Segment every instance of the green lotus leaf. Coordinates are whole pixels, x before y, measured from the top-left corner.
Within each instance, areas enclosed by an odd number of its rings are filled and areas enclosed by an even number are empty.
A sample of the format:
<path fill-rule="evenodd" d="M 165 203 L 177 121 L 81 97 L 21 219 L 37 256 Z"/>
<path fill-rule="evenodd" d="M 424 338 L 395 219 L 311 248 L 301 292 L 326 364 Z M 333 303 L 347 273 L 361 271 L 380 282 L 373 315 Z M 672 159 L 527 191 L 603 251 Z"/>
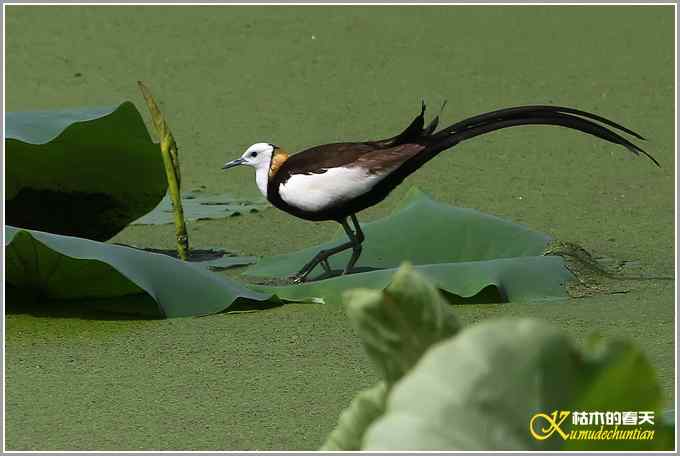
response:
<path fill-rule="evenodd" d="M 453 207 L 445 203 L 436 201 L 417 188 L 412 188 L 391 216 L 361 225 L 366 236 L 362 255 L 357 264 L 356 268 L 397 268 L 404 260 L 416 265 L 441 263 L 470 262 L 507 258 L 542 255 L 551 237 L 528 228 L 472 209 Z M 253 267 L 247 270 L 246 274 L 255 277 L 280 277 L 294 274 L 321 249 L 332 247 L 346 241 L 346 234 L 340 229 L 332 241 L 293 253 L 263 258 Z M 347 262 L 351 251 L 330 257 L 329 262 L 333 269 L 342 270 Z"/>
<path fill-rule="evenodd" d="M 388 285 L 398 266 L 405 260 L 414 264 L 416 269 L 457 302 L 497 302 L 563 298 L 568 296 L 565 286 L 573 277 L 560 256 L 544 256 L 543 253 L 551 240 L 549 236 L 475 210 L 454 207 L 435 201 L 417 189 L 412 189 L 394 213 L 387 217 L 364 225 L 366 240 L 357 268 L 368 271 L 295 285 L 275 286 L 269 284 L 256 286 L 256 289 L 288 298 L 301 299 L 318 296 L 326 301 L 339 301 L 343 291 L 354 288 L 383 288 Z M 282 277 L 295 273 L 320 250 L 338 244 L 345 234 L 340 232 L 334 241 L 289 254 L 263 258 L 243 274 L 253 277 Z M 330 258 L 331 268 L 341 270 L 348 259 L 348 252 Z"/>
<path fill-rule="evenodd" d="M 29 298 L 42 302 L 69 301 L 99 309 L 159 317 L 175 317 L 212 314 L 226 310 L 236 302 L 255 303 L 271 300 L 273 296 L 253 291 L 238 283 L 210 272 L 205 268 L 167 256 L 118 245 L 113 245 L 85 239 L 7 226 L 5 230 L 6 282 L 13 291 L 7 304 L 15 308 L 30 304 Z M 17 301 L 11 303 L 13 296 Z"/>
<path fill-rule="evenodd" d="M 348 291 L 344 296 L 346 310 L 350 321 L 361 339 L 366 350 L 389 387 L 411 369 L 430 346 L 457 333 L 460 326 L 447 302 L 432 283 L 406 265 L 398 270 L 389 286 L 383 290 L 360 289 Z"/>
<path fill-rule="evenodd" d="M 529 430 L 535 414 L 551 415 L 554 411 L 570 412 L 559 428 L 569 438 L 571 430 L 600 428 L 597 426 L 572 426 L 573 411 L 658 411 L 661 405 L 661 396 L 653 368 L 640 350 L 627 341 L 596 339 L 583 349 L 576 346 L 570 337 L 547 323 L 531 319 L 495 319 L 474 325 L 428 350 L 412 370 L 395 385 L 388 396 L 384 414 L 369 427 L 365 434 L 362 450 L 480 450 L 556 450 L 565 449 L 650 450 L 671 449 L 673 445 L 673 430 L 668 425 L 639 427 L 656 430 L 652 440 L 575 440 L 562 437 L 542 415 L 534 419 L 532 428 L 539 439 L 535 438 Z M 657 422 L 662 419 L 656 412 Z"/>
<path fill-rule="evenodd" d="M 359 393 L 341 415 L 336 426 L 321 449 L 351 451 L 360 450 L 365 430 L 385 412 L 385 401 L 390 388 L 411 369 L 430 346 L 451 337 L 459 331 L 460 325 L 449 305 L 433 285 L 409 266 L 404 266 L 396 273 L 390 286 L 384 290 L 357 289 L 346 292 L 344 296 L 345 305 L 349 320 L 362 341 L 367 353 L 380 372 L 383 380 L 373 387 Z"/>
<path fill-rule="evenodd" d="M 565 267 L 562 257 L 550 256 L 507 258 L 486 261 L 438 264 L 415 266 L 414 269 L 432 281 L 439 289 L 448 293 L 447 298 L 455 304 L 490 302 L 510 302 L 540 300 L 557 300 L 569 297 L 564 285 L 574 278 Z M 284 286 L 248 285 L 252 288 L 264 293 L 271 293 L 286 299 L 302 301 L 320 299 L 325 302 L 340 302 L 343 292 L 355 288 L 384 288 L 388 286 L 397 268 L 341 276 L 320 281 Z"/>
<path fill-rule="evenodd" d="M 15 112 L 6 114 L 6 220 L 8 224 L 20 227 L 99 240 L 108 240 L 130 223 L 156 207 L 166 192 L 167 184 L 159 148 L 152 140 L 138 111 L 130 101 L 117 106 L 104 108 L 88 108 L 43 112 Z"/>
<path fill-rule="evenodd" d="M 229 194 L 214 194 L 201 191 L 191 191 L 182 193 L 182 205 L 184 213 L 184 218 L 188 221 L 223 218 L 261 211 L 268 207 L 267 201 L 263 199 L 249 200 L 236 198 Z M 167 194 L 155 209 L 131 223 L 148 225 L 157 224 L 168 224 L 174 222 L 172 204 Z"/>

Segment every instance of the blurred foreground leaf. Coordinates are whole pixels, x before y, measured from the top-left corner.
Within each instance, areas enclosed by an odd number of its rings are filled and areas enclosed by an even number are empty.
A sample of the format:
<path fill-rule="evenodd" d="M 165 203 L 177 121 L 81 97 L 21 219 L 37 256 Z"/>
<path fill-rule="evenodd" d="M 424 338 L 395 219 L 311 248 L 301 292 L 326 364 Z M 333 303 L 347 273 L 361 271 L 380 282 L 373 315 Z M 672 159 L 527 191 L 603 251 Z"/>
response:
<path fill-rule="evenodd" d="M 362 448 L 368 450 L 504 450 L 656 450 L 672 448 L 673 431 L 664 425 L 645 427 L 656 431 L 653 440 L 565 440 L 558 431 L 548 434 L 552 428 L 544 417 L 538 417 L 533 423 L 533 429 L 543 440 L 535 439 L 528 429 L 535 414 L 549 415 L 555 411 L 570 412 L 560 428 L 568 437 L 571 430 L 588 429 L 598 430 L 599 426 L 572 426 L 573 411 L 655 411 L 660 422 L 661 394 L 652 367 L 638 348 L 628 342 L 600 340 L 585 349 L 579 349 L 566 334 L 546 323 L 530 319 L 497 319 L 480 323 L 465 329 L 448 341 L 433 347 L 420 361 L 394 388 L 387 401 L 386 413 L 368 429 Z"/>
<path fill-rule="evenodd" d="M 345 294 L 348 314 L 370 356 L 379 368 L 383 380 L 373 388 L 360 393 L 341 416 L 338 425 L 324 445 L 323 449 L 396 451 L 435 450 L 483 451 L 504 450 L 672 450 L 674 439 L 673 420 L 660 412 L 663 404 L 654 370 L 642 352 L 630 342 L 593 337 L 581 348 L 565 333 L 547 323 L 532 319 L 491 319 L 460 330 L 450 308 L 421 274 L 407 266 L 400 269 L 387 289 L 382 291 L 356 290 Z M 655 424 L 636 426 L 645 430 L 655 430 L 652 440 L 576 440 L 569 431 L 583 429 L 596 429 L 600 426 L 571 426 L 574 411 L 656 411 Z M 567 414 L 558 431 L 546 419 L 555 411 Z"/>
<path fill-rule="evenodd" d="M 320 451 L 356 451 L 360 450 L 364 434 L 369 425 L 384 413 L 385 409 L 385 402 L 387 395 L 387 388 L 384 382 L 380 382 L 374 386 L 358 393 L 349 405 L 347 409 L 342 412 L 338 420 L 338 424 L 328 437 L 326 441 L 320 449 Z"/>
<path fill-rule="evenodd" d="M 384 413 L 387 395 L 393 384 L 411 369 L 430 346 L 455 334 L 459 329 L 459 324 L 448 304 L 435 287 L 419 274 L 413 272 L 409 265 L 398 271 L 389 287 L 383 290 L 355 289 L 344 294 L 345 306 L 350 322 L 358 334 L 367 352 L 384 380 L 373 387 L 359 393 L 340 417 L 337 425 L 320 450 L 336 450 L 355 451 L 360 449 L 364 433 L 371 423 Z"/>
<path fill-rule="evenodd" d="M 398 270 L 389 286 L 383 290 L 356 289 L 345 293 L 345 306 L 350 321 L 361 339 L 367 352 L 382 374 L 389 387 L 411 369 L 430 346 L 457 333 L 460 326 L 447 302 L 432 284 L 421 275 L 414 272 L 410 265 L 406 265 Z"/>

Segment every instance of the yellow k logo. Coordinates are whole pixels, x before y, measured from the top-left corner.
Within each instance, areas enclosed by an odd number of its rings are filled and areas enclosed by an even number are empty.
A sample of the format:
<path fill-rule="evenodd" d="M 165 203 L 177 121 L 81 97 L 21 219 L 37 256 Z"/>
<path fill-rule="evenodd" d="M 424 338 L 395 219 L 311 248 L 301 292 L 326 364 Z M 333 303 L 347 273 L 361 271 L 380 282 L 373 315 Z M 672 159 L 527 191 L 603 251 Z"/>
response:
<path fill-rule="evenodd" d="M 549 438 L 556 430 L 564 440 L 568 440 L 568 434 L 561 429 L 561 425 L 569 415 L 570 411 L 553 411 L 550 415 L 542 413 L 535 414 L 532 418 L 529 425 L 529 429 L 533 437 L 538 440 L 544 440 Z M 539 431 L 536 430 L 536 425 L 541 426 L 541 422 L 537 423 L 537 420 L 545 420 L 544 427 L 540 427 Z"/>

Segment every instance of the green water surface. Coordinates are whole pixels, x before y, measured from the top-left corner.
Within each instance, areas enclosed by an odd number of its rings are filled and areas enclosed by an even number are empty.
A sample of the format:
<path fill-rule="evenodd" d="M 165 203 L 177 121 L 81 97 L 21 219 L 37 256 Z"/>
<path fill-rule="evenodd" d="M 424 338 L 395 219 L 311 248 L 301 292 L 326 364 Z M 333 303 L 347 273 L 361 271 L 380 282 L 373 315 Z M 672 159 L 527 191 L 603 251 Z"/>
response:
<path fill-rule="evenodd" d="M 525 104 L 561 104 L 602 114 L 649 137 L 643 146 L 663 164 L 661 169 L 621 148 L 580 133 L 552 127 L 518 127 L 477 138 L 439 156 L 407 180 L 385 202 L 359 215 L 365 222 L 386 215 L 414 184 L 439 200 L 503 217 L 611 257 L 639 262 L 645 274 L 674 276 L 674 14 L 672 6 L 292 7 L 8 6 L 6 10 L 6 108 L 10 111 L 108 105 L 130 98 L 149 120 L 135 82 L 143 79 L 160 101 L 180 148 L 183 182 L 187 191 L 202 185 L 212 192 L 254 197 L 257 191 L 251 169 L 220 170 L 253 142 L 272 141 L 292 152 L 318 143 L 392 136 L 415 116 L 424 97 L 434 110 L 447 98 L 443 124 L 497 108 Z M 317 449 L 355 393 L 378 379 L 337 302 L 325 305 L 295 304 L 256 312 L 154 321 L 64 313 L 58 317 L 27 313 L 6 316 L 6 446 L 8 450 L 296 450 Z M 533 316 L 550 320 L 580 339 L 594 331 L 633 339 L 645 349 L 656 368 L 669 405 L 674 398 L 674 281 L 626 281 L 627 293 L 548 303 L 458 306 L 457 313 L 467 323 L 494 316 Z M 248 255 L 272 255 L 295 250 L 326 240 L 338 229 L 334 224 L 301 221 L 272 208 L 257 214 L 188 224 L 192 246 L 220 246 Z M 112 241 L 159 248 L 172 248 L 175 228 L 166 226 L 130 226 Z"/>

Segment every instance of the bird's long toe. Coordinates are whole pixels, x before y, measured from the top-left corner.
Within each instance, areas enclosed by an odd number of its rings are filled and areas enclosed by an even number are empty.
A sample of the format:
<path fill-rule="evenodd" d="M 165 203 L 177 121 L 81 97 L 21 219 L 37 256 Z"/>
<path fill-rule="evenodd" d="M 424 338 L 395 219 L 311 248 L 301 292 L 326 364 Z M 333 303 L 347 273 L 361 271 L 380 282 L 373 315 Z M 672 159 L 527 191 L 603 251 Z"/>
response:
<path fill-rule="evenodd" d="M 289 277 L 290 281 L 295 284 L 300 284 L 305 282 L 306 280 L 306 275 L 304 274 L 296 274 Z"/>

